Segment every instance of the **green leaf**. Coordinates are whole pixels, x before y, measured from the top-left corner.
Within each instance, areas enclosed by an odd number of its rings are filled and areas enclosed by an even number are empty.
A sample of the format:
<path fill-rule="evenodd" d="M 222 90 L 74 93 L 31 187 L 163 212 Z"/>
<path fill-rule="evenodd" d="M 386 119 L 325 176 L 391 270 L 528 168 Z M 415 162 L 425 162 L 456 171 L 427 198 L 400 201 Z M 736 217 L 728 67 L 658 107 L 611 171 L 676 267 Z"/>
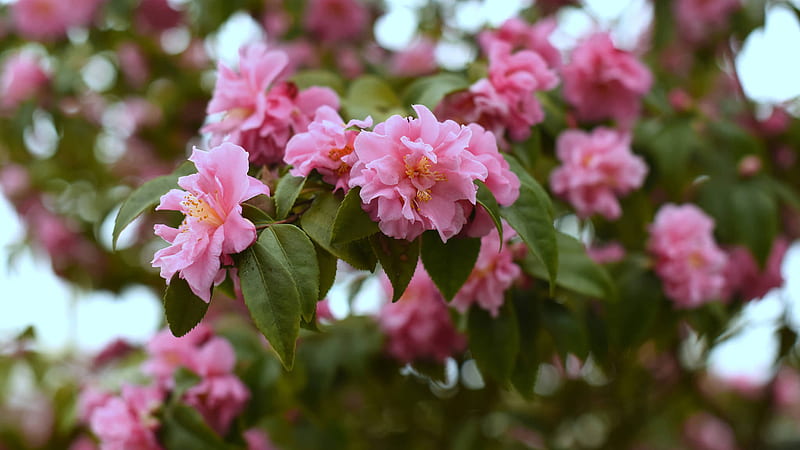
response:
<path fill-rule="evenodd" d="M 318 196 L 307 211 L 301 216 L 301 225 L 311 239 L 328 252 L 357 269 L 370 271 L 374 270 L 377 260 L 367 240 L 361 239 L 343 244 L 332 244 L 331 239 L 333 222 L 339 207 L 340 201 L 331 193 L 326 192 Z"/>
<path fill-rule="evenodd" d="M 400 100 L 395 93 L 393 88 L 380 78 L 374 75 L 364 75 L 353 82 L 349 88 L 343 102 L 348 115 L 353 118 L 363 119 L 367 116 L 372 116 L 376 123 L 383 121 L 393 114 L 405 114 L 406 112 Z"/>
<path fill-rule="evenodd" d="M 145 211 L 153 209 L 160 202 L 160 197 L 173 188 L 178 188 L 177 183 L 178 179 L 182 176 L 194 173 L 196 169 L 193 163 L 187 161 L 177 168 L 172 174 L 161 176 L 146 182 L 132 192 L 122 204 L 116 216 L 112 236 L 112 248 L 116 248 L 117 241 L 122 231 L 134 220 Z"/>
<path fill-rule="evenodd" d="M 418 265 L 420 249 L 420 239 L 410 241 L 388 237 L 379 232 L 370 237 L 370 243 L 383 269 L 390 281 L 393 289 L 392 302 L 397 301 L 406 289 Z"/>
<path fill-rule="evenodd" d="M 338 209 L 334 220 L 331 238 L 331 242 L 335 244 L 342 244 L 371 236 L 379 231 L 378 226 L 363 209 L 360 196 L 360 187 L 356 187 L 349 190 Z"/>
<path fill-rule="evenodd" d="M 497 317 L 493 318 L 490 313 L 473 304 L 468 314 L 468 329 L 470 350 L 482 373 L 487 374 L 503 385 L 507 385 L 511 376 L 519 350 L 519 330 L 515 311 L 512 302 L 507 301 L 502 306 Z"/>
<path fill-rule="evenodd" d="M 256 243 L 238 255 L 238 265 L 242 291 L 246 305 L 257 328 L 268 340 L 288 371 L 293 367 L 296 340 L 298 336 L 301 316 L 301 308 L 299 294 L 291 273 L 281 255 L 275 255 L 264 246 L 260 238 Z M 262 233 L 266 240 L 272 239 L 273 234 Z"/>
<path fill-rule="evenodd" d="M 299 89 L 303 90 L 313 86 L 323 86 L 332 88 L 340 94 L 344 93 L 344 84 L 341 77 L 337 74 L 333 72 L 325 70 L 305 70 L 297 73 L 290 78 L 295 83 Z"/>
<path fill-rule="evenodd" d="M 306 177 L 295 177 L 287 174 L 279 180 L 275 192 L 274 199 L 276 206 L 276 219 L 281 220 L 285 219 L 291 210 L 305 183 Z"/>
<path fill-rule="evenodd" d="M 466 78 L 461 75 L 453 73 L 442 73 L 436 75 L 420 78 L 411 83 L 406 89 L 403 95 L 405 104 L 421 104 L 426 106 L 432 110 L 437 106 L 443 97 L 450 93 L 460 90 L 468 88 L 470 83 Z"/>
<path fill-rule="evenodd" d="M 494 195 L 483 182 L 479 180 L 475 180 L 475 184 L 478 186 L 477 195 L 477 204 L 483 208 L 489 215 L 494 223 L 499 234 L 500 242 L 500 247 L 498 251 L 502 250 L 503 240 L 503 230 L 500 213 L 500 207 Z"/>
<path fill-rule="evenodd" d="M 481 240 L 477 238 L 450 238 L 447 243 L 443 243 L 435 230 L 429 230 L 422 234 L 421 255 L 423 264 L 426 270 L 446 300 L 450 301 L 467 280 L 475 265 L 481 246 Z"/>
<path fill-rule="evenodd" d="M 212 430 L 205 422 L 199 412 L 184 404 L 175 403 L 165 407 L 161 418 L 162 424 L 160 434 L 160 440 L 167 450 L 182 450 L 186 449 L 205 450 L 217 450 L 230 448 L 217 433 Z"/>
<path fill-rule="evenodd" d="M 286 268 L 297 291 L 302 317 L 307 321 L 311 320 L 315 312 L 319 293 L 319 270 L 316 251 L 312 242 L 302 230 L 294 225 L 288 224 L 273 224 L 263 231 L 258 241 L 269 252 L 278 260 L 282 267 Z"/>
<path fill-rule="evenodd" d="M 174 372 L 173 377 L 174 385 L 171 391 L 172 398 L 178 399 L 182 398 L 185 392 L 192 387 L 196 385 L 201 381 L 201 377 L 185 367 L 178 367 Z"/>
<path fill-rule="evenodd" d="M 558 231 L 557 236 L 559 260 L 558 273 L 556 283 L 560 287 L 591 297 L 613 300 L 617 299 L 617 294 L 615 285 L 608 273 L 603 267 L 595 262 L 587 255 L 584 245 L 576 239 Z M 528 254 L 523 262 L 523 268 L 530 274 L 536 277 L 543 278 L 547 277 L 547 271 L 540 261 Z"/>
<path fill-rule="evenodd" d="M 191 290 L 187 282 L 176 274 L 171 280 L 166 289 L 163 300 L 164 304 L 166 319 L 171 332 L 175 337 L 180 337 L 186 334 L 201 322 L 208 308 L 209 304 L 194 294 Z"/>
<path fill-rule="evenodd" d="M 261 227 L 269 224 L 274 223 L 275 220 L 271 217 L 264 211 L 257 207 L 247 203 L 242 203 L 242 213 L 243 217 L 247 219 L 253 223 L 257 227 Z"/>
<path fill-rule="evenodd" d="M 535 299 L 530 296 L 515 292 L 511 299 L 506 301 L 513 301 L 519 333 L 519 350 L 511 377 L 511 381 L 516 390 L 526 398 L 531 398 L 534 394 L 534 389 L 540 363 L 537 347 L 539 326 L 538 306 Z"/>
<path fill-rule="evenodd" d="M 515 229 L 531 251 L 545 267 L 551 286 L 551 294 L 554 290 L 558 274 L 559 258 L 556 236 L 556 231 L 553 225 L 553 211 L 552 204 L 548 195 L 535 179 L 530 176 L 513 157 L 506 155 L 512 171 L 517 174 L 521 182 L 520 195 L 515 203 L 501 209 L 501 213 L 511 227 Z"/>
<path fill-rule="evenodd" d="M 323 300 L 334 283 L 336 275 L 338 259 L 330 253 L 315 243 L 314 246 L 317 253 L 317 260 L 320 274 L 319 281 L 319 291 L 318 300 Z"/>
<path fill-rule="evenodd" d="M 567 307 L 552 300 L 546 300 L 542 305 L 541 310 L 542 318 L 541 322 L 545 330 L 550 333 L 561 356 L 564 360 L 567 354 L 571 353 L 581 359 L 585 359 L 588 355 L 589 351 L 589 345 L 586 330 Z"/>
<path fill-rule="evenodd" d="M 747 246 L 751 251 L 761 267 L 765 265 L 771 251 L 774 239 L 778 232 L 779 227 L 778 220 L 778 206 L 774 198 L 765 191 L 754 186 L 738 185 L 731 194 L 730 198 L 734 222 L 729 224 L 721 224 L 717 226 L 732 226 L 738 242 Z"/>

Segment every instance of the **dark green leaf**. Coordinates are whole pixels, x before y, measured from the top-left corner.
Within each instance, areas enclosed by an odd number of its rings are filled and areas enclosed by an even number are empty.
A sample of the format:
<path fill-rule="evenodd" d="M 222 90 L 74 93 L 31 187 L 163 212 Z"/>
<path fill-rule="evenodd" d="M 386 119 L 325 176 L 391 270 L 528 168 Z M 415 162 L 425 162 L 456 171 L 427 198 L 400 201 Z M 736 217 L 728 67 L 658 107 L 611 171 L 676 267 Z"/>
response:
<path fill-rule="evenodd" d="M 380 78 L 374 75 L 365 75 L 352 82 L 343 101 L 345 109 L 350 117 L 361 119 L 370 116 L 377 122 L 382 121 L 394 114 L 406 114 L 403 105 L 395 93 L 393 88 Z"/>
<path fill-rule="evenodd" d="M 403 96 L 406 104 L 421 104 L 426 106 L 432 110 L 437 106 L 443 97 L 450 93 L 470 87 L 467 79 L 461 75 L 453 73 L 442 73 L 436 75 L 420 78 L 411 83 L 406 89 Z"/>
<path fill-rule="evenodd" d="M 421 255 L 423 264 L 427 272 L 447 301 L 451 300 L 467 280 L 475 265 L 481 246 L 481 240 L 477 238 L 450 238 L 447 243 L 443 243 L 435 230 L 429 230 L 422 234 Z"/>
<path fill-rule="evenodd" d="M 342 78 L 337 74 L 333 72 L 325 70 L 305 70 L 297 73 L 290 78 L 295 83 L 300 90 L 315 86 L 323 86 L 332 88 L 340 94 L 344 93 L 344 84 Z"/>
<path fill-rule="evenodd" d="M 205 450 L 218 450 L 230 448 L 204 421 L 199 412 L 184 404 L 175 403 L 166 407 L 163 412 L 160 439 L 167 450 L 182 450 L 186 449 Z"/>
<path fill-rule="evenodd" d="M 747 245 L 762 268 L 765 264 L 771 251 L 774 239 L 778 232 L 778 208 L 775 199 L 765 191 L 754 186 L 738 185 L 730 195 L 734 223 L 726 224 L 717 222 L 719 226 L 732 226 L 738 242 Z"/>
<path fill-rule="evenodd" d="M 551 300 L 546 300 L 542 305 L 541 313 L 542 317 L 541 321 L 543 328 L 550 333 L 561 356 L 564 360 L 567 354 L 571 353 L 581 359 L 585 359 L 588 355 L 589 351 L 589 345 L 586 330 L 582 324 L 566 306 Z"/>
<path fill-rule="evenodd" d="M 478 187 L 477 195 L 477 204 L 483 208 L 488 213 L 495 225 L 500 237 L 500 247 L 498 251 L 502 249 L 503 241 L 503 230 L 500 213 L 500 207 L 493 194 L 484 183 L 476 179 L 475 183 Z"/>
<path fill-rule="evenodd" d="M 311 320 L 315 312 L 319 293 L 319 270 L 315 248 L 308 236 L 299 228 L 290 224 L 274 224 L 265 229 L 257 241 L 288 271 L 292 283 L 296 286 L 297 295 L 300 303 L 302 317 L 307 321 Z"/>
<path fill-rule="evenodd" d="M 120 234 L 131 222 L 144 212 L 153 208 L 159 203 L 160 197 L 173 188 L 178 188 L 177 183 L 178 179 L 182 176 L 190 174 L 196 171 L 194 164 L 190 162 L 186 162 L 180 166 L 172 174 L 161 176 L 146 182 L 132 192 L 122 204 L 115 219 L 112 235 L 112 247 L 115 248 Z"/>
<path fill-rule="evenodd" d="M 520 347 L 520 340 L 518 324 L 515 311 L 512 302 L 507 301 L 502 306 L 497 317 L 492 317 L 490 313 L 474 305 L 470 309 L 468 317 L 468 329 L 470 350 L 482 373 L 486 374 L 504 385 L 508 384 L 511 376 Z"/>
<path fill-rule="evenodd" d="M 418 263 L 420 250 L 420 240 L 409 241 L 396 239 L 386 236 L 381 233 L 376 233 L 370 237 L 370 243 L 384 271 L 392 284 L 393 291 L 392 302 L 397 301 L 403 293 L 408 285 L 416 269 Z"/>
<path fill-rule="evenodd" d="M 279 180 L 275 191 L 274 198 L 276 206 L 276 219 L 281 220 L 285 219 L 291 210 L 305 183 L 306 178 L 302 177 L 295 177 L 288 174 Z"/>
<path fill-rule="evenodd" d="M 331 239 L 333 222 L 341 202 L 331 193 L 323 193 L 318 196 L 307 211 L 301 216 L 301 226 L 311 238 L 315 242 L 331 254 L 360 270 L 374 270 L 377 260 L 367 240 L 358 240 L 343 244 L 332 244 Z"/>
<path fill-rule="evenodd" d="M 266 212 L 261 209 L 257 207 L 247 203 L 242 203 L 242 213 L 243 217 L 247 219 L 253 223 L 257 227 L 261 227 L 273 223 L 274 219 L 269 216 Z"/>
<path fill-rule="evenodd" d="M 615 300 L 617 295 L 615 285 L 604 268 L 595 262 L 587 255 L 584 245 L 576 239 L 558 231 L 557 238 L 559 259 L 558 272 L 556 283 L 560 287 L 591 297 Z M 539 278 L 547 278 L 547 272 L 545 268 L 537 258 L 527 255 L 523 262 L 523 268 L 530 274 Z"/>
<path fill-rule="evenodd" d="M 176 274 L 171 280 L 166 289 L 163 300 L 164 304 L 166 319 L 171 332 L 174 336 L 180 337 L 186 334 L 202 321 L 208 308 L 209 304 L 202 299 L 196 296 L 191 290 L 187 282 Z"/>
<path fill-rule="evenodd" d="M 551 293 L 553 293 L 558 274 L 559 258 L 556 237 L 556 231 L 553 225 L 553 208 L 549 197 L 542 187 L 528 174 L 514 158 L 507 155 L 507 159 L 513 172 L 517 174 L 521 182 L 520 195 L 516 202 L 512 205 L 501 209 L 501 213 L 511 227 L 515 229 L 531 251 L 547 270 L 547 277 L 551 284 Z"/>
<path fill-rule="evenodd" d="M 360 187 L 355 187 L 346 194 L 338 209 L 334 220 L 331 237 L 331 242 L 335 244 L 342 244 L 371 236 L 379 231 L 378 225 L 369 216 L 363 209 L 361 205 L 360 191 Z"/>
<path fill-rule="evenodd" d="M 287 371 L 291 369 L 294 361 L 295 345 L 299 330 L 299 324 L 301 317 L 301 308 L 299 294 L 290 270 L 280 256 L 274 254 L 261 244 L 260 240 L 238 255 L 238 264 L 243 296 L 252 318 L 260 332 L 265 336 L 278 355 Z"/>
<path fill-rule="evenodd" d="M 314 245 L 317 253 L 317 259 L 320 273 L 319 284 L 319 291 L 318 300 L 323 300 L 334 283 L 336 275 L 338 259 L 327 251 L 315 243 Z"/>
<path fill-rule="evenodd" d="M 511 377 L 511 381 L 516 390 L 527 398 L 532 397 L 540 363 L 537 348 L 539 326 L 538 309 L 535 299 L 530 296 L 515 292 L 512 298 L 519 332 L 519 350 Z"/>
<path fill-rule="evenodd" d="M 170 394 L 176 399 L 180 399 L 187 390 L 196 385 L 201 381 L 201 377 L 185 367 L 178 367 L 173 374 L 174 385 Z"/>

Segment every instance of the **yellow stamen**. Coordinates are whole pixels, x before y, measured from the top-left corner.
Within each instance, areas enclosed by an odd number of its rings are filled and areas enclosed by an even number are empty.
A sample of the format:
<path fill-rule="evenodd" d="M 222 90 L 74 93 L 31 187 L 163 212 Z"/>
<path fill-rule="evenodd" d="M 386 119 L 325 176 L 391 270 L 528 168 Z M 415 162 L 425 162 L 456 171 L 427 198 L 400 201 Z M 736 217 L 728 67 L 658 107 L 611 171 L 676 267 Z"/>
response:
<path fill-rule="evenodd" d="M 185 212 L 188 217 L 193 217 L 201 221 L 214 226 L 218 226 L 222 225 L 223 221 L 216 212 L 205 200 L 199 199 L 190 193 L 186 193 L 181 204 L 185 209 Z"/>

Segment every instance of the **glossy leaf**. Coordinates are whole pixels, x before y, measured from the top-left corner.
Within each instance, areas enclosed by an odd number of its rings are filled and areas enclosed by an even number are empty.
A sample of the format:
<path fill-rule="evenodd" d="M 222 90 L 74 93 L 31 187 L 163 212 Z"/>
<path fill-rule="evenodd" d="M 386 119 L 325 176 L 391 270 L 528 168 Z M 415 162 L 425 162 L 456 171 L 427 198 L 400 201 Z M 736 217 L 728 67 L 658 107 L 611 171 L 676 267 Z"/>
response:
<path fill-rule="evenodd" d="M 377 76 L 371 75 L 364 75 L 351 83 L 343 102 L 345 109 L 350 117 L 362 119 L 370 115 L 376 123 L 384 120 L 394 114 L 405 114 L 405 109 L 391 86 Z"/>
<path fill-rule="evenodd" d="M 333 285 L 336 276 L 338 259 L 327 251 L 315 243 L 314 245 L 317 255 L 317 260 L 320 274 L 319 279 L 319 291 L 318 300 L 322 300 L 327 294 L 330 289 Z"/>
<path fill-rule="evenodd" d="M 519 178 L 521 183 L 519 199 L 513 204 L 501 209 L 501 213 L 512 228 L 514 228 L 535 256 L 543 265 L 546 269 L 548 278 L 551 284 L 551 292 L 553 292 L 558 275 L 559 257 L 556 236 L 556 231 L 553 225 L 553 210 L 551 201 L 547 194 L 537 181 L 531 177 L 513 157 L 506 156 L 512 170 Z"/>
<path fill-rule="evenodd" d="M 166 449 L 171 450 L 195 449 L 200 450 L 221 450 L 230 448 L 217 433 L 212 430 L 205 422 L 199 412 L 184 404 L 175 403 L 166 407 L 162 414 L 162 423 L 160 436 Z"/>
<path fill-rule="evenodd" d="M 515 292 L 507 301 L 513 302 L 519 333 L 519 349 L 511 376 L 511 383 L 518 392 L 528 398 L 534 396 L 534 388 L 540 364 L 539 353 L 537 348 L 539 328 L 538 307 L 536 299 Z"/>
<path fill-rule="evenodd" d="M 341 202 L 331 193 L 323 193 L 318 196 L 307 211 L 301 216 L 301 225 L 311 239 L 328 252 L 358 269 L 374 271 L 377 260 L 367 240 L 362 239 L 342 244 L 332 244 L 331 239 L 333 222 Z"/>
<path fill-rule="evenodd" d="M 406 289 L 418 265 L 420 249 L 420 239 L 410 241 L 388 237 L 380 233 L 370 236 L 370 243 L 383 269 L 390 281 L 393 289 L 392 302 L 397 301 Z"/>
<path fill-rule="evenodd" d="M 191 290 L 187 282 L 176 274 L 172 279 L 166 289 L 163 300 L 166 318 L 170 330 L 174 336 L 180 337 L 186 334 L 201 322 L 207 311 L 209 304 L 194 294 Z"/>
<path fill-rule="evenodd" d="M 275 190 L 274 199 L 276 207 L 276 220 L 282 220 L 287 217 L 304 186 L 306 179 L 305 177 L 295 177 L 288 174 L 280 179 Z"/>
<path fill-rule="evenodd" d="M 424 267 L 446 300 L 450 301 L 467 280 L 475 265 L 480 250 L 481 240 L 477 238 L 450 238 L 446 244 L 442 242 L 437 232 L 432 229 L 422 234 L 421 256 Z"/>
<path fill-rule="evenodd" d="M 316 309 L 316 304 L 319 294 L 319 270 L 316 251 L 313 244 L 306 234 L 299 228 L 290 224 L 274 224 L 265 229 L 257 241 L 278 260 L 282 266 L 287 268 L 292 282 L 296 288 L 301 308 L 302 317 L 307 321 L 312 319 Z"/>
<path fill-rule="evenodd" d="M 541 311 L 541 321 L 543 328 L 550 333 L 562 358 L 571 353 L 581 359 L 585 359 L 589 352 L 589 344 L 586 329 L 570 310 L 565 306 L 552 300 L 547 300 L 542 304 Z"/>
<path fill-rule="evenodd" d="M 487 212 L 495 225 L 500 237 L 500 247 L 498 251 L 502 249 L 503 241 L 503 230 L 500 212 L 500 207 L 494 195 L 482 181 L 476 179 L 475 183 L 478 187 L 476 196 L 477 198 L 477 204 Z"/>
<path fill-rule="evenodd" d="M 346 194 L 337 211 L 332 230 L 331 242 L 335 244 L 342 244 L 371 236 L 379 231 L 378 225 L 370 217 L 368 213 L 363 210 L 360 195 L 360 187 L 355 187 Z"/>
<path fill-rule="evenodd" d="M 190 162 L 186 162 L 177 168 L 172 174 L 161 176 L 146 182 L 132 192 L 120 207 L 115 219 L 112 235 L 112 247 L 116 248 L 117 240 L 124 229 L 134 220 L 140 215 L 146 211 L 153 209 L 160 201 L 160 197 L 173 188 L 178 188 L 177 181 L 182 176 L 190 174 L 196 171 L 194 164 Z"/>
<path fill-rule="evenodd" d="M 406 104 L 421 104 L 427 106 L 430 110 L 434 109 L 447 94 L 470 87 L 467 79 L 461 75 L 453 73 L 441 73 L 431 76 L 419 78 L 410 84 L 406 89 L 403 96 Z"/>

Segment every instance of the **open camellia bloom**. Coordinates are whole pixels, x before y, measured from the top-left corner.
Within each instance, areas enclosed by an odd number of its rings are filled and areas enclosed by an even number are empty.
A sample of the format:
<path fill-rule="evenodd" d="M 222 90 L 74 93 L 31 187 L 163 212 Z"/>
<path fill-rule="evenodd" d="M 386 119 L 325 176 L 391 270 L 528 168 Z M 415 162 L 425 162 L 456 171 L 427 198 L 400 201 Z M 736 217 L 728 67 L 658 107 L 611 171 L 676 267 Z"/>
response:
<path fill-rule="evenodd" d="M 616 196 L 626 194 L 641 186 L 647 173 L 647 166 L 643 159 L 631 152 L 631 134 L 601 127 L 589 133 L 578 130 L 566 130 L 557 139 L 557 155 L 562 164 L 551 173 L 550 183 L 554 193 L 567 199 L 581 217 L 585 218 L 595 213 L 599 213 L 609 220 L 618 219 L 622 212 Z"/>
<path fill-rule="evenodd" d="M 590 36 L 576 47 L 571 56 L 570 62 L 562 68 L 562 74 L 564 86 L 564 96 L 568 103 L 575 107 L 578 118 L 582 120 L 593 121 L 608 119 L 616 119 L 626 125 L 635 120 L 639 113 L 641 97 L 649 91 L 653 82 L 653 78 L 648 68 L 640 62 L 630 53 L 616 48 L 607 33 L 598 33 Z"/>
<path fill-rule="evenodd" d="M 725 285 L 725 277 L 724 273 L 727 261 L 726 255 L 717 245 L 713 236 L 714 221 L 696 206 L 689 204 L 679 206 L 667 204 L 660 209 L 650 227 L 650 237 L 647 249 L 656 257 L 655 270 L 663 282 L 665 293 L 674 300 L 678 307 L 693 308 L 720 297 Z"/>
<path fill-rule="evenodd" d="M 152 265 L 160 269 L 161 276 L 169 282 L 176 273 L 187 281 L 192 291 L 206 302 L 210 301 L 212 284 L 222 282 L 225 272 L 221 268 L 222 262 L 231 263 L 230 254 L 240 253 L 256 240 L 256 227 L 242 216 L 241 202 L 260 194 L 269 195 L 269 188 L 258 180 L 247 175 L 248 167 L 248 154 L 243 148 L 230 143 L 224 143 L 207 152 L 195 148 L 189 160 L 195 163 L 198 173 L 182 177 L 178 181 L 178 185 L 185 190 L 173 189 L 163 196 L 157 210 L 173 210 L 182 212 L 186 217 L 178 229 L 161 224 L 155 225 L 155 233 L 172 245 L 156 252 Z"/>
<path fill-rule="evenodd" d="M 322 106 L 317 110 L 314 120 L 308 127 L 308 131 L 293 136 L 288 142 L 284 158 L 285 162 L 294 166 L 291 170 L 291 175 L 307 177 L 312 170 L 317 170 L 326 182 L 335 185 L 336 189 L 342 189 L 346 191 L 350 176 L 350 171 L 354 158 L 353 152 L 355 139 L 359 131 L 350 128 L 355 127 L 363 129 L 372 126 L 372 120 L 369 116 L 364 121 L 352 120 L 345 124 L 339 115 L 334 109 L 327 106 Z"/>
<path fill-rule="evenodd" d="M 489 169 L 477 155 L 489 152 L 498 153 L 493 139 L 489 149 L 470 149 L 473 130 L 452 121 L 439 122 L 430 110 L 421 105 L 413 105 L 419 119 L 405 118 L 396 115 L 377 125 L 373 132 L 362 132 L 355 138 L 354 149 L 357 159 L 353 165 L 349 187 L 361 186 L 360 196 L 366 210 L 384 234 L 400 239 L 412 240 L 427 230 L 437 230 L 443 242 L 459 233 L 467 222 L 476 202 L 476 180 L 486 181 L 490 176 L 508 176 L 501 174 L 490 174 Z M 476 145 L 488 144 L 487 140 L 480 140 Z"/>

